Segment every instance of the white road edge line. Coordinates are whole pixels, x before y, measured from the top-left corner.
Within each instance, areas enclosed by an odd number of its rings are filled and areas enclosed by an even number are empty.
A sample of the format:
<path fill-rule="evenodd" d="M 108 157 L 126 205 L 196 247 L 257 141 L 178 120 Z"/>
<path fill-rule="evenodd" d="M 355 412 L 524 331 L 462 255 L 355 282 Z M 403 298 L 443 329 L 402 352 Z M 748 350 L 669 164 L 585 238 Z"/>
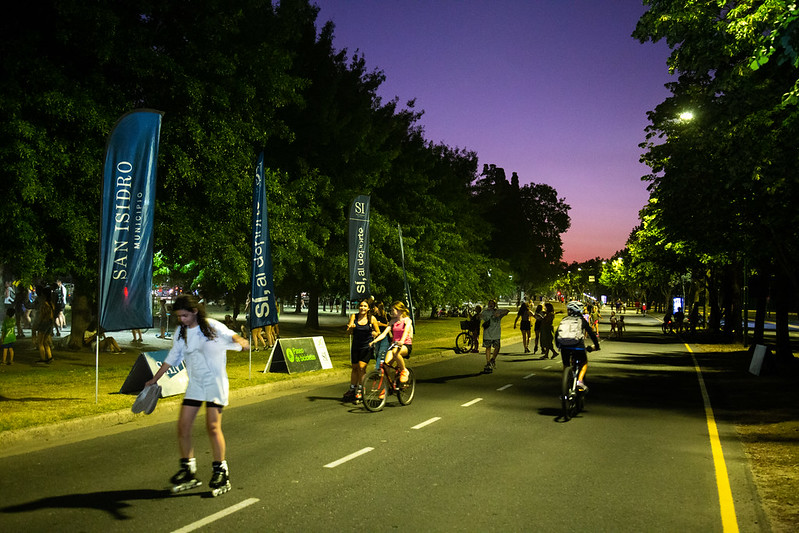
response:
<path fill-rule="evenodd" d="M 420 429 L 426 426 L 441 420 L 441 417 L 434 417 L 432 418 L 427 420 L 417 425 L 412 427 L 411 429 Z"/>
<path fill-rule="evenodd" d="M 360 450 L 328 464 L 324 465 L 325 468 L 334 468 L 344 463 L 374 450 L 374 447 L 367 447 Z"/>
<path fill-rule="evenodd" d="M 535 373 L 530 373 L 532 374 L 529 374 L 523 377 L 523 379 L 528 379 L 536 375 Z"/>
<path fill-rule="evenodd" d="M 514 385 L 512 384 L 507 384 L 495 390 L 499 391 L 503 391 L 507 389 L 512 387 Z"/>
<path fill-rule="evenodd" d="M 176 530 L 172 533 L 186 533 L 194 531 L 211 523 L 225 517 L 246 507 L 260 501 L 258 498 L 250 498 L 241 502 L 193 523 Z"/>
<path fill-rule="evenodd" d="M 477 398 L 475 399 L 470 401 L 466 403 L 461 405 L 461 407 L 469 407 L 483 400 L 483 398 Z"/>

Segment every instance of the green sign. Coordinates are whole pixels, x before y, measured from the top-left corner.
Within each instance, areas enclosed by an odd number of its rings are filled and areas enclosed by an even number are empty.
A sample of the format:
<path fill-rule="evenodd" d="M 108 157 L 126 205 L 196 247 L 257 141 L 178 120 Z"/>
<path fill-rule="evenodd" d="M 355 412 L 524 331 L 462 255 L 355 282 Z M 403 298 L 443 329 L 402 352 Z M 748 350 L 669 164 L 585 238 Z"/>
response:
<path fill-rule="evenodd" d="M 307 338 L 278 339 L 265 368 L 264 372 L 285 372 L 290 373 L 303 372 L 333 368 L 323 337 L 305 337 Z"/>

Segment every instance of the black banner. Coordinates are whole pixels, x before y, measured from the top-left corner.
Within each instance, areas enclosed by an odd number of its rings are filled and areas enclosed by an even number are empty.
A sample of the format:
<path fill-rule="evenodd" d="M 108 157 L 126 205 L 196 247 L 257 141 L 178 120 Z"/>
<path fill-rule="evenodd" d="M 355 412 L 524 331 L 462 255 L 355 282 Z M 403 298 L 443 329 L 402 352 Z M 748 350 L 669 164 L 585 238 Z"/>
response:
<path fill-rule="evenodd" d="M 370 196 L 360 195 L 352 202 L 349 215 L 349 258 L 350 292 L 349 297 L 351 301 L 364 299 L 369 296 L 370 290 L 369 243 L 369 220 Z"/>

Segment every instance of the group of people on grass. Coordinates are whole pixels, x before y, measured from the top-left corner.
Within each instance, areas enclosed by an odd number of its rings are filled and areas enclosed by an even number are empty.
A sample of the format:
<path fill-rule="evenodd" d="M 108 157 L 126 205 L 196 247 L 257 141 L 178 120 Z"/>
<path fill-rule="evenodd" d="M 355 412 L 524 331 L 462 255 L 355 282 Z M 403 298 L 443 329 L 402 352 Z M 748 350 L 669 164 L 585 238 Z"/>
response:
<path fill-rule="evenodd" d="M 51 285 L 40 284 L 33 288 L 22 282 L 5 281 L 4 296 L 5 314 L 0 338 L 2 342 L 3 364 L 11 365 L 14 361 L 14 347 L 17 339 L 26 337 L 24 330 L 29 328 L 38 350 L 41 362 L 52 363 L 52 336 L 61 336 L 61 330 L 66 324 L 64 313 L 67 300 L 67 291 L 60 279 Z"/>

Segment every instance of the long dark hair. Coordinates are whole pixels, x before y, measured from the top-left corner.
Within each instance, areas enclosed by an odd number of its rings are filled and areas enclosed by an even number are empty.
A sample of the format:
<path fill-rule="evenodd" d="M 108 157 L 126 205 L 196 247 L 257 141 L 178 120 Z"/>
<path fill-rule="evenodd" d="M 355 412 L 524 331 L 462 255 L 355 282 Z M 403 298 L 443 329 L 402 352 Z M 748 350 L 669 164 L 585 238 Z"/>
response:
<path fill-rule="evenodd" d="M 188 294 L 177 297 L 172 307 L 172 312 L 183 310 L 191 312 L 197 311 L 197 320 L 201 331 L 208 341 L 215 338 L 216 334 L 208 322 L 204 305 L 201 304 L 195 296 Z M 186 335 L 186 326 L 181 323 L 178 338 L 187 342 Z"/>

